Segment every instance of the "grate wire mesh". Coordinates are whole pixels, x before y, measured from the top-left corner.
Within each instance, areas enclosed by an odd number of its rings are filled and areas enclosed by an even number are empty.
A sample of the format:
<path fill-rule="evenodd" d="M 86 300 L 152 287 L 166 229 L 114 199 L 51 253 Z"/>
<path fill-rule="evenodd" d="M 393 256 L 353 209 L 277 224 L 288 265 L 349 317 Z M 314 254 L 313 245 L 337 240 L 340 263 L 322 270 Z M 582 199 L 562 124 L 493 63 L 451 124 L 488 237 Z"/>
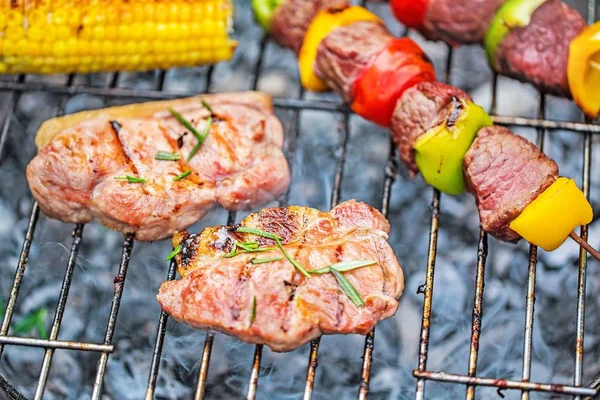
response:
<path fill-rule="evenodd" d="M 529 391 L 539 391 L 570 395 L 580 400 L 583 396 L 594 396 L 600 384 L 600 375 L 587 387 L 582 387 L 586 268 L 587 253 L 580 248 L 578 269 L 577 322 L 577 345 L 575 357 L 575 372 L 572 386 L 530 382 L 536 282 L 537 250 L 536 246 L 530 246 L 529 257 L 522 380 L 514 381 L 476 376 L 483 311 L 483 299 L 487 250 L 487 234 L 481 229 L 479 239 L 470 349 L 467 376 L 427 370 L 438 231 L 440 220 L 441 193 L 434 189 L 432 194 L 430 231 L 425 283 L 418 289 L 424 296 L 418 365 L 413 374 L 417 378 L 416 399 L 425 399 L 425 381 L 430 380 L 466 384 L 466 400 L 475 398 L 476 386 L 491 386 L 496 388 L 521 390 L 523 400 L 529 399 Z M 83 238 L 84 225 L 75 225 L 73 232 L 73 239 L 48 340 L 12 336 L 8 334 L 40 212 L 38 203 L 34 202 L 32 208 L 0 332 L 0 358 L 6 345 L 39 347 L 45 350 L 34 399 L 42 399 L 55 349 L 100 352 L 91 399 L 100 399 L 108 358 L 115 349 L 112 342 L 134 240 L 130 234 L 125 236 L 103 343 L 72 342 L 58 339 L 80 245 Z M 0 90 L 12 94 L 0 135 L 0 165 L 10 126 L 22 93 L 40 91 L 55 93 L 62 96 L 57 116 L 64 114 L 65 104 L 70 96 L 82 93 L 109 98 L 156 100 L 183 96 L 163 91 L 166 71 L 158 71 L 153 90 L 133 90 L 118 87 L 119 73 L 112 74 L 104 87 L 75 86 L 75 75 L 69 75 L 65 86 L 27 82 L 24 74 L 11 81 L 0 81 Z M 345 104 L 324 100 L 306 100 L 302 90 L 297 98 L 274 98 L 275 108 L 291 110 L 292 114 L 286 136 L 285 151 L 288 162 L 294 158 L 300 131 L 300 111 L 305 110 L 318 110 L 338 114 L 341 119 L 337 129 L 338 139 L 330 205 L 335 206 L 340 199 L 350 132 L 349 122 L 351 113 Z M 538 119 L 496 116 L 497 78 L 494 74 L 492 85 L 492 119 L 497 124 L 537 128 L 536 144 L 543 149 L 546 130 L 568 130 L 584 134 L 583 157 L 583 191 L 589 198 L 592 134 L 600 134 L 600 126 L 587 119 L 584 123 L 545 120 L 545 96 L 541 96 Z M 159 317 L 146 394 L 146 400 L 153 399 L 160 368 L 160 361 L 165 338 L 168 315 L 162 311 Z M 390 153 L 384 171 L 384 183 L 380 211 L 387 217 L 390 203 L 391 189 L 398 172 L 398 161 L 394 146 L 390 142 Z M 365 337 L 361 378 L 358 394 L 360 400 L 368 398 L 375 334 L 374 330 Z M 210 332 L 206 334 L 194 399 L 204 398 L 212 348 L 216 335 Z M 310 343 L 304 400 L 311 400 L 317 371 L 320 339 Z M 263 345 L 256 345 L 246 399 L 255 399 L 258 389 Z M 256 89 L 260 78 L 265 51 L 270 39 L 265 35 L 261 40 L 258 60 L 254 68 L 252 88 Z M 11 399 L 25 399 L 9 382 L 0 375 L 0 386 Z M 451 82 L 452 50 L 449 47 L 444 81 Z M 205 76 L 206 93 L 211 91 L 213 68 L 209 67 Z M 588 0 L 588 19 L 593 22 L 596 11 L 595 0 Z M 176 272 L 175 264 L 171 261 L 167 274 L 167 280 L 175 280 Z M 282 206 L 288 205 L 289 191 L 277 202 Z M 228 226 L 236 222 L 236 213 L 230 212 L 227 219 Z M 587 241 L 587 226 L 581 227 L 581 237 Z"/>

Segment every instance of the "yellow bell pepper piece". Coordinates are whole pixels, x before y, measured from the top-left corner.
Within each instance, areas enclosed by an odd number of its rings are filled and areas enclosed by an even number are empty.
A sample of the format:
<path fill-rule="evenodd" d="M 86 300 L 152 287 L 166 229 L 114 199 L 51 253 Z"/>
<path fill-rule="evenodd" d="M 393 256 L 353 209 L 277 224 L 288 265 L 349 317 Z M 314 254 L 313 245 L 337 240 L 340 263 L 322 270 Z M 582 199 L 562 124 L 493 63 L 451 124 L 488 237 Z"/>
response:
<path fill-rule="evenodd" d="M 314 65 L 317 53 L 317 49 L 321 41 L 330 33 L 337 28 L 349 25 L 355 22 L 362 21 L 375 21 L 383 23 L 380 18 L 363 7 L 357 6 L 349 6 L 341 8 L 337 7 L 327 8 L 320 11 L 313 19 L 307 30 L 298 58 L 301 82 L 304 88 L 313 91 L 326 91 L 328 88 L 324 81 L 318 78 L 314 72 Z"/>
<path fill-rule="evenodd" d="M 583 31 L 571 42 L 569 47 L 568 70 L 568 78 L 570 90 L 575 101 L 582 110 L 590 117 L 595 118 L 600 112 L 600 21 L 589 26 Z"/>
<path fill-rule="evenodd" d="M 551 251 L 557 248 L 567 239 L 569 235 L 577 226 L 589 224 L 593 218 L 593 211 L 583 192 L 578 188 L 574 180 L 563 177 L 559 177 L 556 181 L 527 206 L 519 216 L 511 222 L 510 228 L 516 232 L 529 242 L 546 250 Z"/>

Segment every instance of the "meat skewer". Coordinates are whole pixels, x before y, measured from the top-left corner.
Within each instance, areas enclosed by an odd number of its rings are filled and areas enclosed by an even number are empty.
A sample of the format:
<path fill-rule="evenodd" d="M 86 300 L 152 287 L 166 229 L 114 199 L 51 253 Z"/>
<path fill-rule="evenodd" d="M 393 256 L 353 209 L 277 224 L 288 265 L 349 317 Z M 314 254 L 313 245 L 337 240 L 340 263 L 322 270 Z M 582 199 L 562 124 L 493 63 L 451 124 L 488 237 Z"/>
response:
<path fill-rule="evenodd" d="M 522 238 L 547 250 L 554 250 L 570 236 L 575 237 L 574 227 L 591 222 L 593 216 L 591 206 L 572 180 L 559 177 L 556 164 L 529 142 L 505 128 L 493 126 L 490 118 L 482 108 L 473 103 L 470 96 L 457 88 L 436 82 L 426 55 L 411 39 L 397 39 L 390 35 L 380 20 L 356 6 L 337 6 L 318 10 L 308 27 L 299 54 L 299 64 L 302 83 L 309 89 L 333 88 L 359 115 L 389 128 L 402 158 L 412 177 L 420 172 L 428 183 L 443 192 L 455 195 L 467 190 L 475 196 L 483 230 L 502 240 L 514 242 Z M 312 64 L 301 58 L 305 49 L 316 49 Z M 273 10 L 274 18 L 291 3 L 284 2 Z M 591 251 L 593 257 L 599 253 Z"/>
<path fill-rule="evenodd" d="M 30 188 L 42 211 L 48 215 L 66 222 L 83 223 L 96 219 L 110 228 L 135 235 L 137 240 L 156 240 L 168 237 L 196 222 L 217 203 L 230 210 L 247 209 L 272 200 L 284 193 L 289 184 L 290 174 L 283 151 L 283 128 L 274 114 L 270 96 L 257 92 L 247 92 L 201 96 L 184 99 L 129 105 L 79 113 L 46 121 L 35 136 L 39 153 L 28 165 L 26 173 Z"/>
<path fill-rule="evenodd" d="M 177 320 L 195 328 L 215 330 L 237 337 L 247 342 L 267 345 L 276 352 L 290 351 L 324 334 L 367 334 L 378 322 L 395 314 L 404 285 L 403 271 L 387 241 L 390 225 L 378 211 L 366 204 L 351 200 L 340 204 L 328 212 L 302 207 L 268 208 L 247 217 L 238 225 L 207 228 L 198 234 L 180 233 L 172 241 L 177 250 L 175 260 L 182 279 L 164 282 L 160 287 L 157 299 L 163 309 Z"/>
<path fill-rule="evenodd" d="M 543 92 L 566 98 L 573 98 L 579 107 L 592 119 L 600 113 L 600 36 L 600 22 L 587 27 L 583 18 L 578 12 L 560 0 L 391 0 L 390 5 L 397 19 L 405 25 L 420 31 L 428 40 L 442 40 L 451 45 L 480 43 L 484 45 L 491 67 L 500 74 L 532 84 Z"/>

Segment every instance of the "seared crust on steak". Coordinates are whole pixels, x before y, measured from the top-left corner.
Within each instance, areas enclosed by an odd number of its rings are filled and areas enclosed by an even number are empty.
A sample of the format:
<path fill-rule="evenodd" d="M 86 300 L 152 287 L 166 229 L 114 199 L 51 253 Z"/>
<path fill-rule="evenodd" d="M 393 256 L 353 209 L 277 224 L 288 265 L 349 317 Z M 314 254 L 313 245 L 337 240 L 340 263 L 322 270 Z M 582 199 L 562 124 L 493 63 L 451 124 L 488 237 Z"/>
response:
<path fill-rule="evenodd" d="M 413 177 L 420 171 L 415 163 L 413 146 L 416 140 L 428 130 L 438 124 L 446 115 L 446 109 L 454 97 L 471 101 L 471 97 L 466 93 L 456 87 L 437 82 L 424 82 L 406 90 L 397 103 L 395 108 L 390 127 L 393 140 L 397 145 L 401 159 L 407 167 L 411 176 Z"/>
<path fill-rule="evenodd" d="M 517 242 L 521 237 L 508 226 L 532 201 L 555 181 L 558 175 L 557 164 L 526 139 L 513 133 L 505 127 L 493 126 L 481 129 L 464 159 L 463 165 L 468 191 L 474 194 L 478 208 L 482 229 L 501 240 Z"/>
<path fill-rule="evenodd" d="M 531 83 L 544 92 L 567 98 L 571 98 L 567 75 L 567 69 L 570 43 L 585 27 L 585 22 L 578 12 L 559 0 L 547 0 L 535 10 L 529 23 L 526 27 L 513 29 L 504 39 L 496 50 L 494 66 L 498 72 L 521 81 Z"/>
<path fill-rule="evenodd" d="M 430 40 L 442 40 L 462 44 L 467 44 L 478 43 L 482 41 L 485 35 L 495 13 L 505 0 L 429 0 L 424 27 L 422 32 L 425 37 Z"/>
<path fill-rule="evenodd" d="M 368 21 L 361 21 L 345 26 L 336 29 L 326 36 L 319 44 L 315 64 L 315 72 L 317 76 L 326 82 L 328 86 L 337 92 L 350 105 L 353 100 L 352 85 L 373 59 L 385 48 L 392 37 L 382 22 Z"/>
<path fill-rule="evenodd" d="M 80 113 L 47 121 L 40 129 L 36 138 L 39 152 L 27 168 L 27 178 L 31 189 L 43 212 L 64 222 L 83 223 L 96 219 L 111 228 L 127 233 L 134 233 L 138 240 L 155 240 L 167 237 L 193 224 L 217 203 L 231 210 L 246 209 L 278 197 L 288 188 L 290 176 L 287 163 L 281 149 L 283 142 L 283 128 L 273 113 L 270 97 L 257 92 L 200 96 L 186 99 L 130 105 Z M 205 99 L 214 112 L 209 134 L 197 153 L 190 161 L 185 161 L 198 140 L 170 115 L 169 108 L 175 109 L 200 132 L 204 131 L 210 113 L 200 102 Z M 162 161 L 154 158 L 158 151 L 180 154 L 180 161 Z M 146 179 L 147 183 L 129 183 L 114 177 L 128 175 Z M 194 173 L 183 179 L 174 182 L 173 178 L 189 170 Z"/>
<path fill-rule="evenodd" d="M 239 255 L 224 259 L 235 241 L 258 241 L 263 246 L 274 246 L 273 240 L 236 232 L 236 226 L 207 228 L 197 235 L 186 233 L 174 237 L 174 245 L 181 244 L 182 249 L 176 260 L 182 279 L 161 284 L 157 299 L 163 309 L 177 320 L 196 328 L 214 330 L 235 336 L 247 342 L 265 344 L 275 351 L 290 351 L 323 334 L 367 333 L 381 320 L 388 318 L 396 312 L 404 284 L 403 273 L 387 240 L 390 225 L 378 211 L 363 203 L 348 200 L 326 213 L 305 207 L 270 208 L 249 216 L 239 225 L 259 229 L 280 235 L 286 251 L 307 270 L 315 270 L 341 261 L 368 260 L 378 261 L 378 264 L 343 273 L 357 290 L 365 302 L 364 306 L 356 307 L 342 290 L 332 274 L 314 275 L 306 279 L 286 260 L 254 265 L 249 262 L 254 258 L 268 258 L 282 256 L 279 250 Z M 255 317 L 252 322 L 252 303 L 256 304 Z"/>
<path fill-rule="evenodd" d="M 285 0 L 275 11 L 271 27 L 271 34 L 282 45 L 293 50 L 297 54 L 301 47 L 307 30 L 313 18 L 321 9 L 329 7 L 344 7 L 350 4 L 349 0 Z"/>

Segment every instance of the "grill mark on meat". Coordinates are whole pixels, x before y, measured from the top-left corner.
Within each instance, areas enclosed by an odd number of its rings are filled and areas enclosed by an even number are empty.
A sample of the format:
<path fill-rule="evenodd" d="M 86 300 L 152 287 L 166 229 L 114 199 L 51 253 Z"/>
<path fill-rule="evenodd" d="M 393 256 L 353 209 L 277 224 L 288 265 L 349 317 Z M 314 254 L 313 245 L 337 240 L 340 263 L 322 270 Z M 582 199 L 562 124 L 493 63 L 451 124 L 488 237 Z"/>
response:
<path fill-rule="evenodd" d="M 249 284 L 250 280 L 251 273 L 253 269 L 253 265 L 248 262 L 241 267 L 238 277 L 238 280 L 234 291 L 236 298 L 235 305 L 231 311 L 233 319 L 237 321 L 239 319 L 241 307 L 240 303 L 243 296 L 242 295 L 244 292 L 245 287 Z"/>
<path fill-rule="evenodd" d="M 112 121 L 109 121 L 112 128 L 114 132 L 118 135 L 120 131 L 122 126 L 121 126 L 119 122 L 114 120 L 110 120 Z"/>
<path fill-rule="evenodd" d="M 198 235 L 194 234 L 188 234 L 188 236 L 183 239 L 181 243 L 182 248 L 180 253 L 181 255 L 180 264 L 185 268 L 193 264 L 195 258 L 197 253 L 197 249 L 198 241 L 194 240 L 194 237 Z"/>
<path fill-rule="evenodd" d="M 451 110 L 449 115 L 447 119 L 446 126 L 449 128 L 455 126 L 457 121 L 460 116 L 461 112 L 465 109 L 463 105 L 456 96 L 453 96 L 452 99 Z"/>
<path fill-rule="evenodd" d="M 138 171 L 133 161 L 130 157 L 127 151 L 126 145 L 121 138 L 120 134 L 122 126 L 118 121 L 114 120 L 109 122 L 111 129 L 118 141 L 120 145 L 123 155 L 128 166 L 130 166 L 134 175 L 138 175 Z M 147 194 L 145 191 L 144 189 L 145 194 Z"/>
<path fill-rule="evenodd" d="M 260 212 L 260 225 L 263 230 L 277 235 L 281 237 L 284 244 L 291 242 L 294 238 L 300 227 L 300 223 L 297 219 L 297 216 L 286 207 L 279 207 L 277 208 L 266 209 Z M 272 239 L 261 238 L 269 243 L 272 243 Z"/>

